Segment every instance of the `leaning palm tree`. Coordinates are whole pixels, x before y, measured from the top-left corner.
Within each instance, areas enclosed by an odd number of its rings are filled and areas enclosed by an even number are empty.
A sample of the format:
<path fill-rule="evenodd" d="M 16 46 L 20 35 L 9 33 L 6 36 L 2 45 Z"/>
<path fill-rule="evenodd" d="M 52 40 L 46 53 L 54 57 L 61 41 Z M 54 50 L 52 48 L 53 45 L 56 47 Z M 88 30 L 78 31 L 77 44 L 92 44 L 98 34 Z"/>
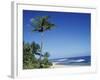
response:
<path fill-rule="evenodd" d="M 47 16 L 41 16 L 39 17 L 39 16 L 31 19 L 31 24 L 33 27 L 32 32 L 40 32 L 41 34 L 41 42 L 40 51 L 40 55 L 39 59 L 40 61 L 43 54 L 43 33 L 48 30 L 52 30 L 50 29 L 54 28 L 55 25 L 50 22 L 49 19 L 51 17 Z M 41 64 L 40 65 L 41 67 Z"/>

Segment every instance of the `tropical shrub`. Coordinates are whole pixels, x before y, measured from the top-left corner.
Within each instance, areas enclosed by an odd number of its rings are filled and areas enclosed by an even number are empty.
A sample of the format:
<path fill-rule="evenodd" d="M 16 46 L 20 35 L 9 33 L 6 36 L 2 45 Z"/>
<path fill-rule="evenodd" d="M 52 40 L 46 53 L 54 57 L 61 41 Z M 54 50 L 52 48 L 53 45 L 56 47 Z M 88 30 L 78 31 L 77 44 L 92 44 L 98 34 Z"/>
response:
<path fill-rule="evenodd" d="M 23 42 L 23 69 L 28 69 L 41 68 L 49 68 L 52 64 L 53 63 L 49 62 L 49 59 L 48 59 L 50 55 L 49 54 L 47 51 L 43 56 L 42 54 L 42 59 L 40 59 L 36 56 L 41 56 L 40 51 L 40 45 L 34 42 L 30 43 L 27 43 Z"/>

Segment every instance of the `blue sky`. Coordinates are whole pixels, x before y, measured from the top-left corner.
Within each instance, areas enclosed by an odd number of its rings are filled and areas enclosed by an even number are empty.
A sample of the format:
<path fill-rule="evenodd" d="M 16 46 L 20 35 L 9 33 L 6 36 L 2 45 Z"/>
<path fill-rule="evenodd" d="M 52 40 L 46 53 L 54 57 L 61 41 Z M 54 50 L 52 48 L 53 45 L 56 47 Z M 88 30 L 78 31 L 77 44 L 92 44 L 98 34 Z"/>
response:
<path fill-rule="evenodd" d="M 50 16 L 50 17 L 49 21 L 55 24 L 56 25 L 55 28 L 49 31 L 44 32 L 43 43 L 44 41 L 43 50 L 45 52 L 49 52 L 51 56 L 49 57 L 52 58 L 59 58 L 66 57 L 83 56 L 87 56 L 91 54 L 90 52 L 91 50 L 90 46 L 91 46 L 90 38 L 91 38 L 90 28 L 91 24 L 90 26 L 91 15 L 88 13 L 78 13 L 62 12 L 55 12 L 41 11 L 37 11 L 23 10 L 23 38 L 25 42 L 30 42 L 35 41 L 35 42 L 40 44 L 40 40 L 41 38 L 40 33 L 35 32 L 33 33 L 31 32 L 32 26 L 30 26 L 31 21 L 30 23 L 31 18 L 35 18 L 37 16 L 48 16 L 46 15 Z"/>

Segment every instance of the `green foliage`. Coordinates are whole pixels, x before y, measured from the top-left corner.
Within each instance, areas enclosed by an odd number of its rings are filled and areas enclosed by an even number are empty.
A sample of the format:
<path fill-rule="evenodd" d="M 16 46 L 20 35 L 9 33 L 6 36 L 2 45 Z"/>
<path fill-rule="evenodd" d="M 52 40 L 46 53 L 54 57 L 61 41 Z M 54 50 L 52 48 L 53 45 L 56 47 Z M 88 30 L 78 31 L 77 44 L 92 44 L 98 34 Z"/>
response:
<path fill-rule="evenodd" d="M 25 42 L 23 42 L 23 69 L 34 69 L 34 68 L 49 68 L 52 64 L 51 62 L 49 62 L 48 58 L 50 56 L 48 52 L 47 52 L 42 56 L 42 59 L 39 59 L 36 56 L 41 56 L 41 54 L 39 54 L 40 53 L 40 46 L 34 42 L 31 43 L 29 44 L 29 43 L 25 43 Z M 38 54 L 37 53 L 38 53 Z"/>
<path fill-rule="evenodd" d="M 44 68 L 50 68 L 48 67 L 52 66 L 52 64 L 48 59 L 49 55 L 50 56 L 48 52 L 47 51 L 44 55 L 42 60 L 41 61 L 41 67 Z"/>
<path fill-rule="evenodd" d="M 49 30 L 51 30 L 55 25 L 50 22 L 49 19 L 51 17 L 47 16 L 38 16 L 36 17 L 31 19 L 31 25 L 34 27 L 32 31 L 35 32 L 33 31 L 42 32 Z"/>

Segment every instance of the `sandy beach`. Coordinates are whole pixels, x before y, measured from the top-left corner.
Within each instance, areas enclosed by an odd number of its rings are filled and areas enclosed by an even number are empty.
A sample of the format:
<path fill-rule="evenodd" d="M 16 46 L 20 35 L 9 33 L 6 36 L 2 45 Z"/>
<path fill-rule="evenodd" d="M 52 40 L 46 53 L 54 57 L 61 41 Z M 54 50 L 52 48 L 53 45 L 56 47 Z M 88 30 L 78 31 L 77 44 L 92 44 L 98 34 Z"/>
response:
<path fill-rule="evenodd" d="M 52 63 L 54 64 L 50 67 L 53 68 L 65 68 L 69 66 L 65 65 L 61 65 L 56 63 Z"/>
<path fill-rule="evenodd" d="M 75 63 L 66 65 L 60 64 L 56 63 L 58 62 L 53 62 L 53 66 L 52 64 L 51 68 L 64 68 L 71 67 L 75 66 L 73 67 L 77 66 L 75 67 L 80 66 L 89 66 L 91 64 L 89 63 Z"/>

